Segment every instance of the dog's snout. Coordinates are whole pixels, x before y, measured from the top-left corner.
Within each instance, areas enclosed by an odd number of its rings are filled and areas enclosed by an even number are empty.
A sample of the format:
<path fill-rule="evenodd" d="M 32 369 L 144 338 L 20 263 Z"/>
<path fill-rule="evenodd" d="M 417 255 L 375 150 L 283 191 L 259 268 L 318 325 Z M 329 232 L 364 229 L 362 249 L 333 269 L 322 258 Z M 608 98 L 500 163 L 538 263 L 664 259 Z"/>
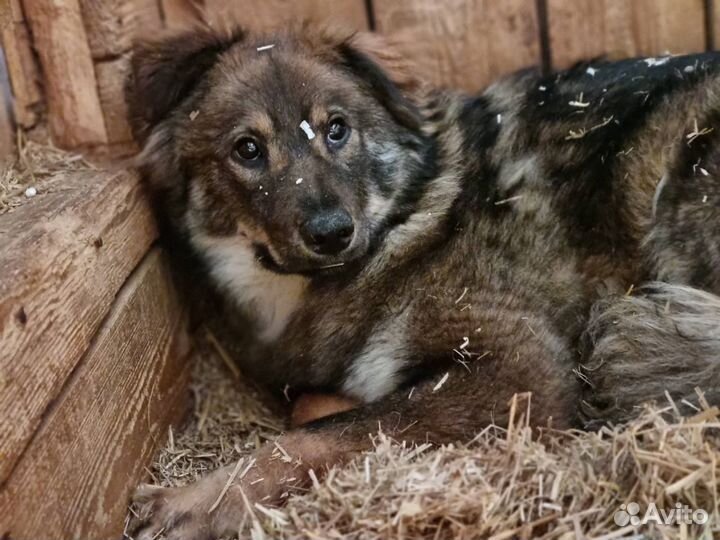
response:
<path fill-rule="evenodd" d="M 351 216 L 346 210 L 339 208 L 319 212 L 300 225 L 300 233 L 307 247 L 316 253 L 324 255 L 336 255 L 345 250 L 351 242 L 354 231 L 354 224 Z"/>

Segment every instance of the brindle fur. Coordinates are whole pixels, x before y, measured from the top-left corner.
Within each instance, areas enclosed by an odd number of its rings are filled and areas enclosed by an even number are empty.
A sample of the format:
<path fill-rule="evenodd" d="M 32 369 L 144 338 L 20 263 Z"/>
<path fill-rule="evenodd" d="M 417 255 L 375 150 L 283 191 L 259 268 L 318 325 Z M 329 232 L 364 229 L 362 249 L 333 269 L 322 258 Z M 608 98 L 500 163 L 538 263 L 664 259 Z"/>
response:
<path fill-rule="evenodd" d="M 720 83 L 718 54 L 592 64 L 544 78 L 534 71 L 517 73 L 476 96 L 423 90 L 400 59 L 376 37 L 343 35 L 307 26 L 298 31 L 260 38 L 202 30 L 138 47 L 128 94 L 136 133 L 145 146 L 139 160 L 175 249 L 222 301 L 218 308 L 225 337 L 238 342 L 252 324 L 256 339 L 242 341 L 246 369 L 278 389 L 333 391 L 364 402 L 363 406 L 315 422 L 282 436 L 280 443 L 298 462 L 273 461 L 271 447 L 258 452 L 255 466 L 229 489 L 218 508 L 209 513 L 232 469 L 220 470 L 189 489 L 142 489 L 141 538 L 151 538 L 162 527 L 169 538 L 208 538 L 237 530 L 244 517 L 246 501 L 278 502 L 290 475 L 298 486 L 307 484 L 307 471 L 344 461 L 370 446 L 368 434 L 381 429 L 399 439 L 440 443 L 469 439 L 489 422 L 506 423 L 513 395 L 530 391 L 534 424 L 561 427 L 623 420 L 645 401 L 692 397 L 695 385 L 703 385 L 709 400 L 720 400 L 720 189 Z M 343 205 L 355 220 L 356 238 L 346 253 L 323 259 L 306 252 L 297 234 L 298 223 L 326 205 Z M 260 168 L 240 167 L 229 158 L 235 139 L 249 130 L 268 145 L 268 161 Z M 348 146 L 333 153 L 323 143 L 323 129 L 333 109 L 342 110 L 353 130 Z M 319 135 L 311 142 L 298 127 L 306 119 Z M 258 53 L 256 47 L 271 43 L 276 47 Z"/>

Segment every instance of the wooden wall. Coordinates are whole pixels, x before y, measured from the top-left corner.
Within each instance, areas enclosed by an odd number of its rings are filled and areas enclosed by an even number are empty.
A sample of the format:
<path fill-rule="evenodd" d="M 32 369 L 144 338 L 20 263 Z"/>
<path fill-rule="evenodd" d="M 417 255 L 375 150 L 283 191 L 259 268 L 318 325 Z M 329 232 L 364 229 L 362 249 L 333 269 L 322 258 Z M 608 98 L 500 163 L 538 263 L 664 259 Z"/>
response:
<path fill-rule="evenodd" d="M 51 187 L 13 212 L 0 215 L 0 476 L 0 538 L 58 540 L 120 538 L 129 494 L 146 473 L 145 468 L 166 434 L 169 423 L 180 421 L 186 410 L 189 342 L 185 331 L 185 312 L 171 280 L 169 265 L 153 246 L 158 234 L 138 177 L 126 171 L 87 170 L 59 173 Z"/>
<path fill-rule="evenodd" d="M 221 25 L 235 19 L 247 27 L 264 30 L 304 18 L 320 19 L 363 30 L 375 30 L 394 37 L 406 55 L 414 59 L 425 80 L 474 92 L 498 77 L 522 67 L 539 65 L 548 70 L 566 67 L 581 59 L 605 55 L 611 58 L 656 54 L 697 52 L 714 48 L 720 31 L 720 0 L 232 0 L 5 0 L 0 3 L 0 26 L 13 91 L 15 123 L 28 129 L 45 116 L 56 144 L 72 148 L 102 145 L 121 145 L 130 141 L 121 86 L 127 71 L 128 52 L 135 37 L 166 27 L 182 27 L 202 19 Z"/>

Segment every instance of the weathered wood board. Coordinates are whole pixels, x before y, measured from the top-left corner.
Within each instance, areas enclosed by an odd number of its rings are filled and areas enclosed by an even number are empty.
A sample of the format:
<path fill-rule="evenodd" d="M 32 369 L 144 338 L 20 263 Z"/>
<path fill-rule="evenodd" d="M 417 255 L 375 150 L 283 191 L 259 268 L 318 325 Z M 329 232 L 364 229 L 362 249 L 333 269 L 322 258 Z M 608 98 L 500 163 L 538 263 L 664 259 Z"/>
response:
<path fill-rule="evenodd" d="M 9 107 L 8 108 L 7 103 L 0 98 L 0 160 L 6 159 L 14 153 L 15 149 L 14 129 Z"/>
<path fill-rule="evenodd" d="M 710 0 L 707 5 L 708 11 L 705 16 L 708 18 L 708 30 L 711 35 L 709 36 L 708 40 L 709 50 L 716 50 L 720 49 L 720 0 Z"/>
<path fill-rule="evenodd" d="M 43 421 L 42 425 L 9 479 L 0 491 L 0 536 L 6 534 L 14 540 L 119 539 L 122 533 L 129 495 L 136 485 L 146 474 L 144 469 L 167 434 L 167 426 L 181 418 L 188 402 L 187 384 L 189 369 L 183 312 L 173 287 L 167 263 L 157 249 L 151 251 L 121 290 L 111 311 L 80 365 Z"/>
<path fill-rule="evenodd" d="M 0 486 L 6 480 L 33 436 L 50 404 L 58 397 L 63 385 L 84 354 L 111 306 L 118 291 L 156 238 L 155 224 L 137 177 L 129 172 L 71 172 L 57 179 L 49 192 L 42 192 L 18 211 L 0 216 L 0 370 Z"/>
<path fill-rule="evenodd" d="M 165 26 L 171 29 L 180 29 L 189 27 L 200 19 L 203 12 L 201 0 L 160 0 L 160 4 Z"/>
<path fill-rule="evenodd" d="M 67 149 L 107 143 L 107 134 L 97 92 L 97 84 L 86 33 L 84 28 L 78 0 L 25 0 L 23 5 L 34 41 L 33 45 L 38 54 L 42 68 L 48 109 L 48 121 L 51 135 L 56 144 Z"/>
<path fill-rule="evenodd" d="M 548 29 L 553 68 L 565 68 L 580 60 L 603 56 L 613 59 L 647 55 L 656 55 L 668 52 L 675 54 L 704 51 L 706 46 L 705 23 L 705 0 L 548 0 Z"/>
<path fill-rule="evenodd" d="M 113 144 L 132 141 L 131 131 L 127 119 L 127 108 L 124 95 L 124 88 L 129 69 L 130 52 L 132 45 L 137 38 L 149 35 L 156 35 L 163 27 L 160 6 L 158 0 L 79 0 L 83 21 L 86 30 L 91 55 L 94 61 L 95 77 L 97 81 L 97 93 L 102 110 L 108 143 Z"/>
<path fill-rule="evenodd" d="M 229 21 L 234 21 L 245 27 L 255 30 L 276 29 L 289 22 L 298 22 L 304 19 L 323 22 L 329 22 L 353 29 L 364 30 L 368 28 L 367 12 L 364 0 L 265 0 L 261 3 L 254 0 L 205 0 L 205 9 L 211 22 L 218 25 L 225 24 Z"/>
<path fill-rule="evenodd" d="M 108 137 L 108 142 L 113 143 L 132 141 L 132 134 L 128 120 L 128 109 L 124 92 L 124 84 L 130 72 L 130 54 L 128 53 L 113 60 L 102 61 L 95 64 L 95 71 L 98 87 L 98 94 L 102 108 Z"/>
<path fill-rule="evenodd" d="M 540 64 L 539 30 L 536 2 L 532 0 L 479 0 L 475 1 L 451 0 L 440 2 L 433 0 L 386 0 L 373 2 L 377 30 L 399 41 L 402 52 L 417 64 L 423 77 L 434 84 L 473 91 L 480 89 L 500 76 L 524 67 Z"/>
<path fill-rule="evenodd" d="M 40 74 L 33 53 L 31 41 L 20 0 L 12 0 L 7 6 L 9 11 L 1 22 L 0 35 L 9 77 L 14 98 L 14 115 L 16 123 L 21 126 L 27 128 L 33 127 L 38 121 L 38 111 L 41 107 L 43 97 L 40 85 Z"/>
<path fill-rule="evenodd" d="M 11 95 L 6 66 L 1 48 L 0 50 L 0 160 L 3 160 L 13 155 L 15 151 L 15 146 L 14 125 L 12 111 Z"/>
<path fill-rule="evenodd" d="M 146 30 L 155 31 L 159 30 L 162 26 L 159 3 L 155 0 L 79 0 L 82 17 L 92 57 L 95 60 L 112 60 L 125 53 L 131 48 L 133 39 Z"/>

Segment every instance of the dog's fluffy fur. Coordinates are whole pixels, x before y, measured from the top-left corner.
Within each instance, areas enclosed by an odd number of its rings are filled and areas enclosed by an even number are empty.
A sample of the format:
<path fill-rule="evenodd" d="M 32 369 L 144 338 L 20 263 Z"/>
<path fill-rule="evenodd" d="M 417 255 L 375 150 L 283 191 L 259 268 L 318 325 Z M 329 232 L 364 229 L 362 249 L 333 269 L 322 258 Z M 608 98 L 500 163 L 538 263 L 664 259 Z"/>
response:
<path fill-rule="evenodd" d="M 293 459 L 274 459 L 272 447 L 259 451 L 251 468 L 223 493 L 231 467 L 183 490 L 143 489 L 140 538 L 150 538 L 162 529 L 169 538 L 207 538 L 238 530 L 248 502 L 278 503 L 283 492 L 308 483 L 308 472 L 349 459 L 370 445 L 368 435 L 380 425 L 388 434 L 410 441 L 446 442 L 467 439 L 490 422 L 507 422 L 511 398 L 519 392 L 531 392 L 535 424 L 563 427 L 623 420 L 643 401 L 690 396 L 697 385 L 719 399 L 720 373 L 720 182 L 718 54 L 596 64 L 545 77 L 530 71 L 511 76 L 474 97 L 424 89 L 404 63 L 377 35 L 346 35 L 305 26 L 297 31 L 257 38 L 240 31 L 226 35 L 205 30 L 141 45 L 136 52 L 127 93 L 135 131 L 144 148 L 139 160 L 173 252 L 213 299 L 218 327 L 230 349 L 241 349 L 244 367 L 278 390 L 337 392 L 363 405 L 291 431 L 278 442 Z M 346 250 L 322 255 L 310 249 L 300 230 L 311 219 L 338 208 L 351 217 L 355 230 Z M 327 137 L 339 114 L 351 132 L 340 146 Z M 250 137 L 263 150 L 252 159 L 238 158 L 237 147 Z M 299 127 L 306 120 L 316 136 Z"/>
<path fill-rule="evenodd" d="M 659 282 L 648 284 L 632 296 L 621 296 L 599 302 L 593 308 L 585 337 L 587 341 L 587 359 L 581 369 L 588 382 L 588 401 L 584 403 L 586 416 L 594 422 L 603 421 L 621 422 L 628 419 L 641 401 L 663 402 L 667 394 L 682 408 L 695 401 L 695 387 L 706 390 L 705 398 L 714 403 L 720 403 L 720 387 L 716 384 L 720 379 L 720 296 L 690 287 Z"/>

